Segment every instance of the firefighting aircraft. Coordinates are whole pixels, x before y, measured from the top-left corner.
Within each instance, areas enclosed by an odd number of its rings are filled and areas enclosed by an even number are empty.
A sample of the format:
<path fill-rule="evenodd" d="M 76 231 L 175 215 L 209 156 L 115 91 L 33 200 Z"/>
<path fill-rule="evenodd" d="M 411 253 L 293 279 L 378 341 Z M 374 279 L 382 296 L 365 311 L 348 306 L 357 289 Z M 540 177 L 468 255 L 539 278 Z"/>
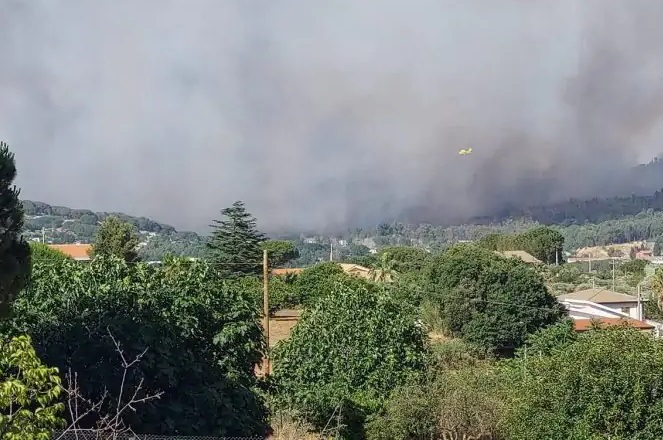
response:
<path fill-rule="evenodd" d="M 472 148 L 467 148 L 469 149 L 462 149 L 457 153 L 460 155 L 468 155 L 472 153 Z"/>

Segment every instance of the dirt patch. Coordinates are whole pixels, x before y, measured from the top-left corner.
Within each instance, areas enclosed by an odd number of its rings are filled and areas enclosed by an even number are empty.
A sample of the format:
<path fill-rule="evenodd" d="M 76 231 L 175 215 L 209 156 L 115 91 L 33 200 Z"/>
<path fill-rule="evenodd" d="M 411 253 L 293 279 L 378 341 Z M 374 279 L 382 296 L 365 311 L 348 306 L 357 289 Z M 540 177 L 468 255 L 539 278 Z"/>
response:
<path fill-rule="evenodd" d="M 269 336 L 270 340 L 269 342 L 270 348 L 274 347 L 277 343 L 289 337 L 292 330 L 297 323 L 299 318 L 271 318 L 270 321 L 270 334 Z"/>

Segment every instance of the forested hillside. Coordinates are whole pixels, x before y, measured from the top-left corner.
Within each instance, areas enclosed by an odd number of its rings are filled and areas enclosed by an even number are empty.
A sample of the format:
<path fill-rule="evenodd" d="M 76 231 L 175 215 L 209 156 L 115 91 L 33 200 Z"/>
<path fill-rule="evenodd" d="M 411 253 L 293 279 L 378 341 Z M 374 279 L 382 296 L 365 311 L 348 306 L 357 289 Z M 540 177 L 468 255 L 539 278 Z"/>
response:
<path fill-rule="evenodd" d="M 299 251 L 299 258 L 290 264 L 297 266 L 305 266 L 321 260 L 329 260 L 332 241 L 334 259 L 353 261 L 369 255 L 371 250 L 394 245 L 404 245 L 421 247 L 433 250 L 442 248 L 456 242 L 477 240 L 492 232 L 518 233 L 539 225 L 551 225 L 562 233 L 565 239 L 565 251 L 587 246 L 598 246 L 642 240 L 656 240 L 663 236 L 663 191 L 658 191 L 650 196 L 617 197 L 604 199 L 574 200 L 550 206 L 534 207 L 516 212 L 509 217 L 489 219 L 477 219 L 465 225 L 438 226 L 427 224 L 385 223 L 372 228 L 357 228 L 335 236 L 323 235 L 289 237 L 296 245 Z M 91 242 L 100 222 L 111 214 L 49 205 L 41 202 L 23 201 L 26 216 L 25 234 L 28 239 L 41 239 L 43 233 L 47 242 L 56 243 Z M 135 226 L 142 242 L 140 252 L 142 259 L 158 260 L 167 254 L 198 257 L 203 255 L 207 238 L 192 232 L 177 231 L 174 227 L 143 217 L 135 217 L 120 213 L 112 213 Z"/>
<path fill-rule="evenodd" d="M 111 215 L 133 225 L 139 233 L 141 244 L 139 254 L 143 260 L 158 260 L 167 254 L 197 257 L 203 255 L 206 238 L 192 232 L 177 231 L 174 227 L 143 217 L 136 217 L 121 213 L 95 212 L 84 209 L 75 209 L 59 206 L 52 206 L 46 203 L 26 200 L 22 201 L 25 217 L 24 236 L 30 240 L 40 240 L 44 238 L 46 242 L 58 244 L 79 242 L 84 243 L 91 243 L 98 228 L 100 222 Z"/>

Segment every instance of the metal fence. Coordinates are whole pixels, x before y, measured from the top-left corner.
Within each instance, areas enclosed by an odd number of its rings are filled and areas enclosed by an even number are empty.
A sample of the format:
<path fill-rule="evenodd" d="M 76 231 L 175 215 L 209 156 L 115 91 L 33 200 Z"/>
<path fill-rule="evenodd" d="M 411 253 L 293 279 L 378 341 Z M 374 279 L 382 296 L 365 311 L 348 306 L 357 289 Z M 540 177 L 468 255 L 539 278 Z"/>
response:
<path fill-rule="evenodd" d="M 67 440 L 265 440 L 265 437 L 224 437 L 202 436 L 181 436 L 151 435 L 125 434 L 105 434 L 94 431 L 86 430 L 77 430 L 75 431 L 69 431 L 65 433 L 59 432 L 54 433 L 52 439 Z"/>

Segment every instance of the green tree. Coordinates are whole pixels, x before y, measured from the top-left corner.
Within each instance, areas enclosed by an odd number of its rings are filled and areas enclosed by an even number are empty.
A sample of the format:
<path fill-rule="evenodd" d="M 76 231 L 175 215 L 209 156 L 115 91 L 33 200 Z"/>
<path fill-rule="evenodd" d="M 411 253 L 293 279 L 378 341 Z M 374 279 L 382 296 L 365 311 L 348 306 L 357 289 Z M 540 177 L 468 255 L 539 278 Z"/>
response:
<path fill-rule="evenodd" d="M 510 388 L 512 389 L 510 403 L 512 410 L 505 421 L 505 438 L 517 440 L 542 439 L 558 440 L 577 439 L 653 440 L 663 438 L 663 397 L 660 392 L 663 381 L 663 344 L 659 340 L 630 328 L 613 328 L 602 330 L 593 330 L 578 336 L 576 341 L 547 355 L 523 355 L 510 363 L 511 373 Z"/>
<path fill-rule="evenodd" d="M 57 428 L 63 428 L 64 422 L 62 415 L 65 406 L 58 401 L 62 391 L 61 383 L 57 369 L 44 366 L 39 359 L 29 337 L 21 336 L 10 338 L 3 336 L 0 342 L 0 438 L 14 440 L 50 440 L 52 431 Z"/>
<path fill-rule="evenodd" d="M 426 250 L 420 248 L 405 246 L 390 246 L 380 250 L 378 257 L 389 253 L 389 258 L 393 263 L 393 270 L 399 273 L 416 272 L 423 270 L 428 262 L 430 255 Z"/>
<path fill-rule="evenodd" d="M 124 222 L 117 217 L 113 216 L 108 216 L 101 224 L 96 233 L 90 254 L 91 257 L 104 256 L 114 256 L 123 259 L 128 262 L 133 262 L 138 261 L 138 256 L 136 248 L 139 243 L 134 227 L 129 223 Z"/>
<path fill-rule="evenodd" d="M 361 424 L 366 416 L 377 412 L 391 391 L 424 369 L 426 355 L 424 330 L 415 324 L 415 310 L 395 301 L 384 291 L 370 291 L 364 288 L 348 287 L 338 283 L 333 294 L 320 298 L 314 307 L 306 311 L 288 339 L 275 348 L 273 381 L 278 392 L 277 401 L 281 407 L 297 409 L 309 422 L 322 429 L 332 416 L 338 416 L 348 428 L 347 434 L 354 437 L 361 436 Z"/>
<path fill-rule="evenodd" d="M 562 262 L 563 255 L 564 237 L 559 231 L 546 227 L 537 227 L 524 232 L 517 237 L 515 242 L 521 245 L 522 249 L 528 252 L 545 263 L 550 264 Z"/>
<path fill-rule="evenodd" d="M 39 263 L 43 264 L 56 263 L 62 260 L 67 260 L 71 259 L 68 255 L 43 243 L 37 242 L 30 243 L 31 255 L 32 264 Z"/>
<path fill-rule="evenodd" d="M 215 220 L 211 226 L 212 230 L 211 240 L 207 245 L 210 252 L 210 259 L 224 277 L 233 277 L 251 274 L 256 274 L 262 272 L 262 252 L 261 245 L 265 240 L 265 236 L 259 232 L 256 226 L 256 220 L 246 209 L 243 202 L 237 200 L 231 207 L 223 209 L 220 213 L 227 219 L 223 220 Z"/>
<path fill-rule="evenodd" d="M 21 237 L 24 217 L 21 203 L 19 199 L 19 191 L 13 184 L 17 172 L 14 157 L 6 143 L 0 141 L 0 275 L 0 316 L 6 315 L 9 306 L 19 292 L 25 285 L 29 277 L 30 269 L 30 247 Z"/>
<path fill-rule="evenodd" d="M 271 268 L 284 266 L 292 260 L 299 258 L 299 251 L 291 241 L 281 240 L 268 240 L 261 243 L 261 248 L 268 251 L 268 263 Z"/>
<path fill-rule="evenodd" d="M 264 435 L 266 428 L 266 410 L 262 399 L 254 390 L 257 385 L 254 370 L 262 358 L 265 347 L 257 309 L 251 295 L 224 281 L 208 263 L 171 258 L 158 267 L 143 263 L 131 264 L 115 257 L 100 257 L 85 265 L 65 260 L 55 265 L 35 264 L 30 288 L 21 294 L 14 304 L 14 316 L 11 324 L 13 332 L 31 335 L 41 357 L 48 363 L 58 367 L 62 373 L 70 369 L 81 374 L 80 389 L 82 395 L 97 402 L 106 390 L 135 389 L 141 379 L 146 391 L 164 391 L 162 398 L 127 413 L 125 422 L 138 432 L 157 434 L 205 435 L 235 437 Z M 146 350 L 137 372 L 126 377 L 109 331 L 120 344 L 128 360 Z M 101 414 L 113 413 L 117 396 L 110 396 Z M 92 428 L 96 420 L 92 417 L 81 422 L 81 428 Z"/>
<path fill-rule="evenodd" d="M 541 276 L 532 268 L 517 259 L 500 257 L 487 250 L 471 245 L 459 245 L 452 248 L 436 259 L 429 271 L 430 289 L 437 297 L 445 327 L 450 336 L 459 337 L 489 352 L 509 354 L 524 342 L 528 334 L 554 323 L 566 314 L 564 309 L 548 291 Z"/>
<path fill-rule="evenodd" d="M 653 255 L 656 256 L 660 256 L 661 254 L 662 247 L 663 241 L 663 237 L 658 237 L 655 242 L 653 249 Z"/>

